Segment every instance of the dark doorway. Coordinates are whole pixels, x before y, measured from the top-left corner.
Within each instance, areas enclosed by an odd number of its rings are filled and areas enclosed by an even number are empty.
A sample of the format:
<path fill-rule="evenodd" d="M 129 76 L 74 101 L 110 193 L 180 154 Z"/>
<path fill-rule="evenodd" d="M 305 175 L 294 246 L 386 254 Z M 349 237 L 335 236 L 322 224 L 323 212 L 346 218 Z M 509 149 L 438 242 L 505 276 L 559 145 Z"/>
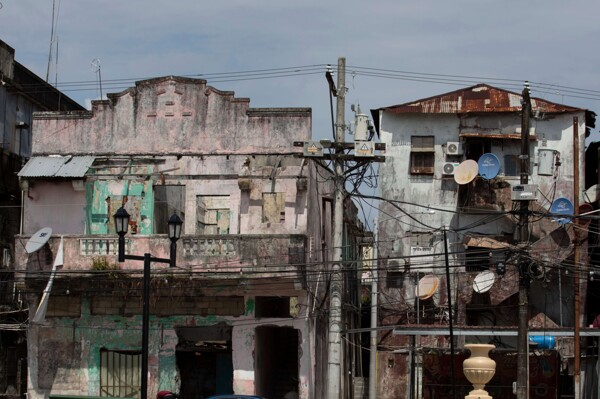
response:
<path fill-rule="evenodd" d="M 298 330 L 288 327 L 258 327 L 256 330 L 256 356 L 255 360 L 256 384 L 256 390 L 257 394 L 271 399 L 283 399 L 286 394 L 292 392 L 298 393 L 299 380 L 298 376 L 299 372 L 299 335 Z"/>
<path fill-rule="evenodd" d="M 178 330 L 179 341 L 176 353 L 176 360 L 181 379 L 180 394 L 182 398 L 202 399 L 212 395 L 233 393 L 233 372 L 231 338 L 231 327 L 221 326 L 213 326 L 211 327 L 204 327 L 186 328 Z"/>

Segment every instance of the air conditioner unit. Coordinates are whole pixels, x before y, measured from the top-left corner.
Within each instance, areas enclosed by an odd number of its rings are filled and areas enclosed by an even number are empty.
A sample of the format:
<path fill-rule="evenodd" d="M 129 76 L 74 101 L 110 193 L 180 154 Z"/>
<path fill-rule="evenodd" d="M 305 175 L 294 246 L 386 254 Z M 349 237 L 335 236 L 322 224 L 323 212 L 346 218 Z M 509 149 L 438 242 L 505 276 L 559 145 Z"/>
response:
<path fill-rule="evenodd" d="M 442 166 L 442 174 L 445 175 L 454 175 L 456 169 L 459 165 L 461 163 L 453 162 L 444 162 Z"/>
<path fill-rule="evenodd" d="M 449 141 L 451 142 L 447 142 L 446 147 L 446 154 L 449 155 L 462 155 L 463 152 L 462 149 L 461 143 L 459 142 Z"/>

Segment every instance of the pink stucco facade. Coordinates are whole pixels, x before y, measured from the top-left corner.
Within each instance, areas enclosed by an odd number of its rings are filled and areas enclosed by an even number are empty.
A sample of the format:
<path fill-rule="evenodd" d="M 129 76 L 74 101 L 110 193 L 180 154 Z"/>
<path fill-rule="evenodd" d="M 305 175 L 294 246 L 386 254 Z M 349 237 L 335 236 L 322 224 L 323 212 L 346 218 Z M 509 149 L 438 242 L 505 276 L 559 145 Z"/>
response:
<path fill-rule="evenodd" d="M 127 235 L 127 253 L 169 257 L 169 242 L 161 228 L 166 211 L 177 212 L 184 221 L 183 234 L 177 245 L 177 269 L 154 265 L 153 272 L 161 278 L 153 279 L 148 397 L 163 389 L 199 394 L 216 393 L 230 382 L 233 392 L 278 397 L 284 388 L 296 392 L 304 399 L 316 397 L 315 359 L 317 335 L 325 334 L 314 322 L 317 301 L 323 296 L 323 283 L 316 274 L 323 266 L 331 238 L 331 208 L 326 196 L 332 192 L 331 181 L 318 176 L 314 165 L 301 159 L 292 143 L 311 139 L 311 110 L 306 108 L 250 109 L 250 100 L 211 88 L 204 80 L 166 77 L 139 82 L 130 89 L 108 96 L 108 100 L 94 102 L 91 111 L 36 114 L 33 123 L 33 157 L 94 155 L 95 161 L 82 176 L 21 176 L 28 184 L 23 196 L 24 211 L 21 244 L 41 227 L 51 226 L 54 234 L 45 250 L 50 256 L 17 252 L 21 282 L 28 291 L 32 318 L 58 249 L 59 237 L 64 235 L 64 264 L 57 273 L 48 315 L 43 324 L 30 326 L 30 398 L 46 398 L 51 394 L 99 396 L 104 388 L 102 354 L 108 351 L 136 351 L 139 347 L 139 313 L 135 313 L 139 298 L 141 261 L 116 262 L 116 238 L 111 217 L 119 206 L 126 206 L 135 219 L 135 233 Z M 195 366 L 202 375 L 215 371 L 207 365 L 193 363 L 189 353 L 207 353 L 195 348 L 193 344 L 218 342 L 226 342 L 220 353 L 231 364 L 231 382 L 218 377 L 213 391 L 194 391 L 185 370 Z M 292 385 L 270 388 L 266 379 L 278 379 L 277 355 L 295 364 L 279 380 L 294 381 Z M 72 359 L 63 358 L 54 367 L 41 359 L 57 348 L 65 353 L 72 347 L 81 348 Z M 272 302 L 285 310 L 275 312 Z M 50 333 L 52 346 L 44 343 Z M 265 342 L 281 342 L 271 348 Z"/>

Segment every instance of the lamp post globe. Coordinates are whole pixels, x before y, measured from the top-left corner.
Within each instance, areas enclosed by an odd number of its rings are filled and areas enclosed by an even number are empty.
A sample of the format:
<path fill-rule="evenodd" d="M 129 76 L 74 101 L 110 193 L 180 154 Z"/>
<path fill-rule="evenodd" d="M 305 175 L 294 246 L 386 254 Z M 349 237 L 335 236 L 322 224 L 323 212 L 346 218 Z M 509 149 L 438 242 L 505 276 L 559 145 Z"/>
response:
<path fill-rule="evenodd" d="M 129 220 L 130 220 L 130 216 L 126 210 L 121 206 L 114 215 L 115 225 L 116 230 L 117 234 L 122 235 L 126 234 L 128 230 Z"/>
<path fill-rule="evenodd" d="M 114 215 L 115 227 L 116 231 L 119 236 L 118 247 L 118 262 L 124 262 L 125 258 L 125 239 L 124 237 L 127 232 L 130 218 L 130 216 L 126 210 L 121 206 Z"/>
<path fill-rule="evenodd" d="M 170 256 L 170 267 L 175 267 L 176 263 L 177 241 L 180 238 L 182 229 L 183 222 L 177 214 L 173 214 L 170 218 L 168 222 L 169 232 L 169 237 L 171 241 Z"/>
<path fill-rule="evenodd" d="M 171 241 L 176 241 L 180 238 L 183 222 L 177 214 L 173 214 L 169 219 L 168 221 L 169 233 L 169 237 Z"/>

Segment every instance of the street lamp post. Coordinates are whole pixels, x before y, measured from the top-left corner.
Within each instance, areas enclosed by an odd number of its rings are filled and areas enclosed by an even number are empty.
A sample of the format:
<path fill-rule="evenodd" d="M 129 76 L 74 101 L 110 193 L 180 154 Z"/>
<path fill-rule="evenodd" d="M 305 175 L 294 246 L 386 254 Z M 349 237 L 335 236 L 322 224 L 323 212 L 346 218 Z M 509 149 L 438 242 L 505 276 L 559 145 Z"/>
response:
<path fill-rule="evenodd" d="M 168 222 L 169 230 L 169 238 L 171 242 L 169 259 L 153 257 L 150 253 L 146 253 L 142 256 L 125 254 L 125 234 L 127 233 L 130 216 L 122 206 L 117 211 L 114 216 L 116 231 L 119 237 L 118 246 L 118 262 L 124 262 L 126 259 L 131 260 L 140 260 L 144 262 L 143 275 L 143 310 L 142 333 L 142 354 L 141 377 L 141 399 L 147 399 L 148 373 L 149 331 L 149 320 L 150 278 L 150 268 L 151 262 L 168 263 L 171 267 L 175 267 L 176 263 L 176 243 L 181 235 L 183 221 L 175 213 L 171 216 Z"/>

